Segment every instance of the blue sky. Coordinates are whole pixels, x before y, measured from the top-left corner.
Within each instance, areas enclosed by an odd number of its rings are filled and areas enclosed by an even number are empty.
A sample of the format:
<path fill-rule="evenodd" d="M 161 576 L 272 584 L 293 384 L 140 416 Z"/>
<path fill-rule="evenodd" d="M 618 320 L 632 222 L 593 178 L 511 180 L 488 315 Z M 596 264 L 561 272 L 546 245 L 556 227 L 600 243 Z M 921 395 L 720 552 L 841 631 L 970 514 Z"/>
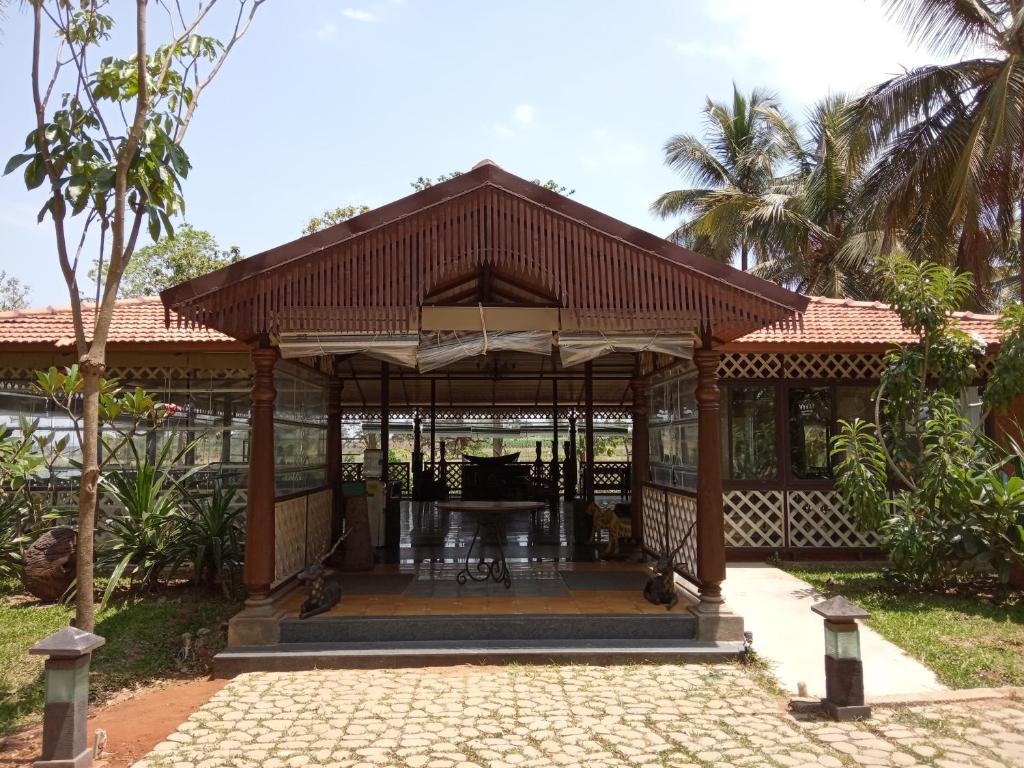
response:
<path fill-rule="evenodd" d="M 504 3 L 463 0 L 342 0 L 269 0 L 201 103 L 185 145 L 194 167 L 185 185 L 188 221 L 213 233 L 222 246 L 237 245 L 248 256 L 297 237 L 308 218 L 328 207 L 358 203 L 378 205 L 410 193 L 413 178 L 468 168 L 486 156 L 521 177 L 553 178 L 576 191 L 576 199 L 632 224 L 663 235 L 673 227 L 647 213 L 651 200 L 679 182 L 662 164 L 661 147 L 672 133 L 700 131 L 700 110 L 706 95 L 727 99 L 733 79 L 744 89 L 762 85 L 777 92 L 795 116 L 825 92 L 856 90 L 930 57 L 906 44 L 903 31 L 883 15 L 879 0 L 651 0 L 632 2 L 588 0 L 518 0 Z M 67 293 L 55 260 L 51 223 L 35 224 L 42 195 L 25 190 L 19 174 L 0 178 L 0 268 L 30 284 L 33 305 L 67 304 Z M 31 17 L 15 3 L 0 38 L 0 156 L 18 153 L 33 122 L 29 86 Z M 223 18 L 205 28 L 208 35 L 227 35 Z"/>

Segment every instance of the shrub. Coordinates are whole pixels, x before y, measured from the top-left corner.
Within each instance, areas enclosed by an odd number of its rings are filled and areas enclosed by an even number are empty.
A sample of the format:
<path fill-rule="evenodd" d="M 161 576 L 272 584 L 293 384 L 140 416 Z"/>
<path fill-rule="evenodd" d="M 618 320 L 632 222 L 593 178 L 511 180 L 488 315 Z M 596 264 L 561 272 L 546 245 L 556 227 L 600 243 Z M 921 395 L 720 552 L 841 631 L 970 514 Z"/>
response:
<path fill-rule="evenodd" d="M 1009 477 L 1004 468 L 1015 465 L 1012 455 L 978 433 L 960 411 L 959 396 L 977 377 L 977 360 L 985 349 L 957 327 L 954 313 L 970 289 L 969 278 L 943 266 L 893 257 L 883 263 L 880 272 L 888 297 L 906 328 L 916 333 L 917 341 L 890 350 L 875 398 L 875 423 L 863 421 L 842 422 L 832 445 L 838 491 L 862 529 L 875 531 L 900 577 L 918 584 L 938 585 L 957 574 L 973 574 L 991 568 L 1006 582 L 1024 566 L 1024 490 L 1020 476 L 1024 460 L 1016 460 L 1017 477 Z M 1018 375 L 1024 367 L 1024 310 L 1010 310 L 999 323 L 1005 335 L 986 396 L 986 407 L 1004 407 L 1023 392 L 1024 378 Z"/>
<path fill-rule="evenodd" d="M 188 504 L 179 508 L 174 518 L 176 562 L 180 564 L 186 562 L 190 563 L 196 585 L 212 586 L 220 581 L 227 597 L 233 592 L 235 577 L 243 559 L 243 516 L 244 508 L 235 502 L 236 489 L 225 489 L 217 482 L 211 495 L 201 498 L 187 497 Z"/>

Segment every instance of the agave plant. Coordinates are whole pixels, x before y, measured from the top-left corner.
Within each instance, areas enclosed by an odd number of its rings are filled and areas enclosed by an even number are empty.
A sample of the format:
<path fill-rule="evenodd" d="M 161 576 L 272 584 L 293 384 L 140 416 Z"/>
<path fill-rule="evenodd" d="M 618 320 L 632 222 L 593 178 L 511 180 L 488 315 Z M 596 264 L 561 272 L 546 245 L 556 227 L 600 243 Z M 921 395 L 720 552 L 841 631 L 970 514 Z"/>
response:
<path fill-rule="evenodd" d="M 150 588 L 155 587 L 162 575 L 174 565 L 176 557 L 176 536 L 175 519 L 185 499 L 180 483 L 200 468 L 195 466 L 176 478 L 172 470 L 197 443 L 193 441 L 174 453 L 172 441 L 167 440 L 152 460 L 131 441 L 123 443 L 131 458 L 129 468 L 120 468 L 105 474 L 101 481 L 103 491 L 116 501 L 122 509 L 119 513 L 105 520 L 101 528 L 102 536 L 97 563 L 110 574 L 101 605 L 105 606 L 125 576 Z"/>
<path fill-rule="evenodd" d="M 186 497 L 189 502 L 188 506 L 181 506 L 174 514 L 176 566 L 186 562 L 191 564 L 194 580 L 197 585 L 212 586 L 219 581 L 228 594 L 234 582 L 234 576 L 241 564 L 243 553 L 243 517 L 244 507 L 235 502 L 236 490 L 216 483 L 210 496 L 203 498 Z"/>

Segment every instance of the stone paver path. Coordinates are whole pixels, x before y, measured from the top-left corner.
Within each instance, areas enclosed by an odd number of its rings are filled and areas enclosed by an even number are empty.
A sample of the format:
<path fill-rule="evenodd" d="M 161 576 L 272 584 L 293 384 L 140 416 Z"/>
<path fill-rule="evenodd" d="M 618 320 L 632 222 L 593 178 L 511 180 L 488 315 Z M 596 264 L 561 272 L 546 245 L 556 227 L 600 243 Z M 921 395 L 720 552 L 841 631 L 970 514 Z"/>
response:
<path fill-rule="evenodd" d="M 974 766 L 1024 766 L 1024 701 L 997 700 L 877 710 L 874 720 L 841 724 L 813 717 L 794 717 L 785 711 L 785 700 L 771 692 L 753 671 L 737 665 L 460 667 L 411 670 L 357 670 L 245 674 L 233 680 L 137 766 L 165 768 L 360 766 L 409 766 L 416 768 L 564 766 L 644 766 L 672 768 L 722 766 L 936 766 L 943 768 Z"/>

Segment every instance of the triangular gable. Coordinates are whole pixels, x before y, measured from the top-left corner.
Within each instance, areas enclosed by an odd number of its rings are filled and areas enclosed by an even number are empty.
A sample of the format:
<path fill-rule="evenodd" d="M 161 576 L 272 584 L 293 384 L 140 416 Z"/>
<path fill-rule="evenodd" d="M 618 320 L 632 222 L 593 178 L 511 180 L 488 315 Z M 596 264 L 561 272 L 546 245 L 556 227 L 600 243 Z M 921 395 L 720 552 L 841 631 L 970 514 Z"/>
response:
<path fill-rule="evenodd" d="M 512 275 L 539 294 L 556 298 L 578 328 L 589 330 L 710 330 L 720 340 L 731 339 L 755 329 L 790 318 L 807 306 L 805 298 L 637 229 L 491 165 L 481 165 L 470 172 L 343 223 L 162 292 L 163 302 L 184 317 L 246 340 L 271 333 L 304 331 L 405 333 L 417 330 L 419 309 L 435 288 L 475 271 L 492 270 L 498 274 Z"/>

